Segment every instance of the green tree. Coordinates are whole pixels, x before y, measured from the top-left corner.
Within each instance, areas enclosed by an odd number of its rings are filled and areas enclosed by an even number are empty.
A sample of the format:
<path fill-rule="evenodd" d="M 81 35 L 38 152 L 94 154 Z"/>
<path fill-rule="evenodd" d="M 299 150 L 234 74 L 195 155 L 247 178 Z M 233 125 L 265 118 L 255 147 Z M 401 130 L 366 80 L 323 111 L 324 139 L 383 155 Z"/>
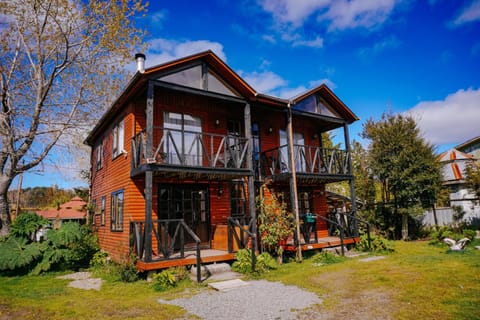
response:
<path fill-rule="evenodd" d="M 480 201 L 480 164 L 477 162 L 473 162 L 473 161 L 467 165 L 465 171 L 465 181 L 467 182 L 469 190 L 475 195 L 476 201 L 476 202 Z"/>
<path fill-rule="evenodd" d="M 109 104 L 114 94 L 124 82 L 123 65 L 129 60 L 144 32 L 135 25 L 134 16 L 146 10 L 142 0 L 84 1 L 58 0 L 11 0 L 0 2 L 0 175 L 0 235 L 8 233 L 11 220 L 7 195 L 8 189 L 16 176 L 39 165 L 58 143 L 72 145 L 84 131 L 92 127 L 92 122 Z"/>
<path fill-rule="evenodd" d="M 367 160 L 368 158 L 368 152 L 363 147 L 360 143 L 354 140 L 352 144 L 352 153 L 351 155 L 353 172 L 355 179 L 355 189 L 356 197 L 362 200 L 362 201 L 366 210 L 372 209 L 375 203 L 376 197 L 376 188 L 374 178 L 368 166 Z"/>
<path fill-rule="evenodd" d="M 398 114 L 384 113 L 379 121 L 369 119 L 364 125 L 362 135 L 366 139 L 370 140 L 368 162 L 374 176 L 381 184 L 382 201 L 391 206 L 392 215 L 402 214 L 402 229 L 401 236 L 405 241 L 408 237 L 408 217 L 423 208 L 432 207 L 441 186 L 441 178 L 440 165 L 436 158 L 433 146 L 425 141 L 421 136 L 415 120 L 411 116 Z"/>

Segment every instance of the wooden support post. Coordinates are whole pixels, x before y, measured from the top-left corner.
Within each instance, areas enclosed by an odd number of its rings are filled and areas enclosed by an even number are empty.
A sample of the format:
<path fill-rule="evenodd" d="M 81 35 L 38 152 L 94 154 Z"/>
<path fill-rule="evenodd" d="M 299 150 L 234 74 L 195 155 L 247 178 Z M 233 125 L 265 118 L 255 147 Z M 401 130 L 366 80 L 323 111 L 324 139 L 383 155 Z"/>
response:
<path fill-rule="evenodd" d="M 299 262 L 302 262 L 302 253 L 300 241 L 301 232 L 300 229 L 300 221 L 298 205 L 298 195 L 296 179 L 296 168 L 294 156 L 293 129 L 293 123 L 291 107 L 289 102 L 287 112 L 287 129 L 286 131 L 288 148 L 287 146 L 288 154 L 288 160 L 291 174 L 290 177 L 290 183 L 291 205 L 293 213 L 295 217 L 296 230 L 297 242 L 297 257 Z"/>
<path fill-rule="evenodd" d="M 348 124 L 344 122 L 344 129 L 345 147 L 348 158 L 348 166 L 349 174 L 351 177 L 349 180 L 350 191 L 351 207 L 352 215 L 357 218 L 356 199 L 354 184 L 354 180 L 353 171 L 351 150 L 349 136 Z M 354 234 L 357 238 L 359 236 L 358 223 L 357 219 L 353 219 L 354 226 L 354 230 L 355 230 Z"/>
<path fill-rule="evenodd" d="M 153 172 L 148 168 L 145 174 L 145 242 L 144 246 L 145 250 L 145 261 L 149 263 L 152 259 L 152 234 L 153 224 L 152 220 L 153 184 Z M 148 84 L 146 111 L 146 147 L 145 154 L 148 159 L 152 157 L 153 151 L 153 125 L 154 93 L 154 83 L 149 81 Z"/>
<path fill-rule="evenodd" d="M 252 271 L 256 270 L 255 269 L 256 259 L 257 246 L 256 225 L 256 216 L 255 199 L 254 180 L 255 178 L 253 170 L 253 141 L 251 131 L 251 117 L 250 104 L 246 103 L 244 109 L 245 136 L 247 140 L 247 164 L 250 174 L 247 179 L 248 179 L 248 194 L 249 208 L 252 225 Z"/>

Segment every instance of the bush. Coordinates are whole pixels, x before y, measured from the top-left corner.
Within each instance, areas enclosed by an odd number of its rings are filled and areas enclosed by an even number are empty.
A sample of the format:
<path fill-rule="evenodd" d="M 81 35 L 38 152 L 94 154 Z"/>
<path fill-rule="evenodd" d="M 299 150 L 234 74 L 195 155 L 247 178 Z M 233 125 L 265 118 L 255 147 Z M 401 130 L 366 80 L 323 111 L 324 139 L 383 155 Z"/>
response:
<path fill-rule="evenodd" d="M 34 221 L 41 221 L 33 215 L 28 215 L 22 214 L 26 217 L 20 220 L 16 225 L 15 232 L 8 237 L 4 242 L 0 242 L 0 271 L 10 270 L 13 274 L 21 274 L 29 272 L 36 274 L 52 270 L 63 270 L 72 269 L 76 270 L 82 267 L 87 267 L 91 258 L 98 249 L 97 240 L 90 229 L 77 223 L 71 222 L 64 223 L 60 229 L 56 230 L 49 230 L 47 233 L 47 239 L 41 243 L 33 242 L 31 236 L 32 226 L 40 226 Z"/>
<path fill-rule="evenodd" d="M 21 213 L 10 226 L 10 235 L 19 238 L 24 238 L 31 241 L 35 241 L 35 234 L 42 228 L 48 225 L 49 221 L 41 216 L 34 213 Z"/>
<path fill-rule="evenodd" d="M 364 232 L 360 237 L 360 242 L 356 246 L 357 250 L 366 252 L 368 251 L 376 253 L 385 253 L 394 252 L 394 247 L 392 242 L 380 236 L 373 233 L 370 234 L 370 249 L 368 243 L 368 235 Z"/>
<path fill-rule="evenodd" d="M 277 269 L 278 265 L 274 258 L 270 254 L 265 252 L 257 256 L 256 255 L 256 260 L 255 271 L 252 271 L 251 260 L 251 250 L 247 249 L 242 249 L 237 252 L 235 257 L 236 261 L 232 265 L 232 270 L 240 273 L 254 275 L 258 275 L 273 269 Z"/>
<path fill-rule="evenodd" d="M 456 241 L 466 237 L 472 240 L 475 238 L 475 234 L 476 234 L 475 230 L 467 229 L 462 230 L 462 232 L 457 232 L 454 230 L 459 230 L 451 227 L 445 226 L 441 226 L 443 227 L 438 227 L 437 230 L 432 231 L 430 234 L 431 239 L 430 244 L 443 244 L 443 239 L 448 238 L 452 239 Z"/>
<path fill-rule="evenodd" d="M 153 288 L 157 291 L 164 291 L 168 289 L 176 286 L 181 281 L 187 278 L 188 274 L 188 270 L 184 267 L 173 267 L 175 268 L 166 269 L 159 273 L 154 274 L 152 278 L 152 283 Z"/>

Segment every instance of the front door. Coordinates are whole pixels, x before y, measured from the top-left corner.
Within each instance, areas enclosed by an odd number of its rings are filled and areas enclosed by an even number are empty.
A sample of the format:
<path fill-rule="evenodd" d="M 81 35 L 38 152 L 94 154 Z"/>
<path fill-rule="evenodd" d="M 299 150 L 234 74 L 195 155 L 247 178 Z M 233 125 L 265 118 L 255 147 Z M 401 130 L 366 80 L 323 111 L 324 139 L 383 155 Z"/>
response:
<path fill-rule="evenodd" d="M 171 219 L 183 219 L 188 226 L 200 239 L 203 247 L 207 247 L 211 244 L 209 243 L 210 219 L 208 198 L 208 187 L 200 185 L 159 185 L 158 192 L 158 212 L 160 220 Z M 185 231 L 185 241 L 187 248 L 195 245 L 193 238 Z M 168 233 L 172 233 L 174 229 L 172 224 L 172 229 Z"/>

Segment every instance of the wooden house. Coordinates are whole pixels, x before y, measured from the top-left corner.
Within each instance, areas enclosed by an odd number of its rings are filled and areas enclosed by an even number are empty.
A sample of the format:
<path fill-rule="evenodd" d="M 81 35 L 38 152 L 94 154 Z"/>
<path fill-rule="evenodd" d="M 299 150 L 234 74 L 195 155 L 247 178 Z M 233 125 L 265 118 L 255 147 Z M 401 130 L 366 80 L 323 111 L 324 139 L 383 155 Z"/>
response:
<path fill-rule="evenodd" d="M 255 198 L 261 186 L 287 204 L 299 224 L 299 228 L 285 246 L 286 250 L 307 250 L 354 242 L 358 237 L 355 203 L 329 217 L 325 184 L 348 180 L 354 198 L 349 142 L 348 125 L 357 120 L 355 114 L 324 84 L 292 99 L 281 99 L 257 92 L 211 51 L 207 51 L 144 70 L 144 55 L 137 54 L 138 70 L 126 88 L 95 126 L 85 141 L 91 148 L 91 197 L 95 210 L 95 222 L 101 247 L 117 260 L 134 252 L 139 270 L 151 270 L 173 266 L 232 260 L 237 249 L 247 246 L 259 251 L 260 245 L 256 230 L 256 215 Z M 324 148 L 321 134 L 337 128 L 343 130 L 346 148 L 342 150 Z"/>

